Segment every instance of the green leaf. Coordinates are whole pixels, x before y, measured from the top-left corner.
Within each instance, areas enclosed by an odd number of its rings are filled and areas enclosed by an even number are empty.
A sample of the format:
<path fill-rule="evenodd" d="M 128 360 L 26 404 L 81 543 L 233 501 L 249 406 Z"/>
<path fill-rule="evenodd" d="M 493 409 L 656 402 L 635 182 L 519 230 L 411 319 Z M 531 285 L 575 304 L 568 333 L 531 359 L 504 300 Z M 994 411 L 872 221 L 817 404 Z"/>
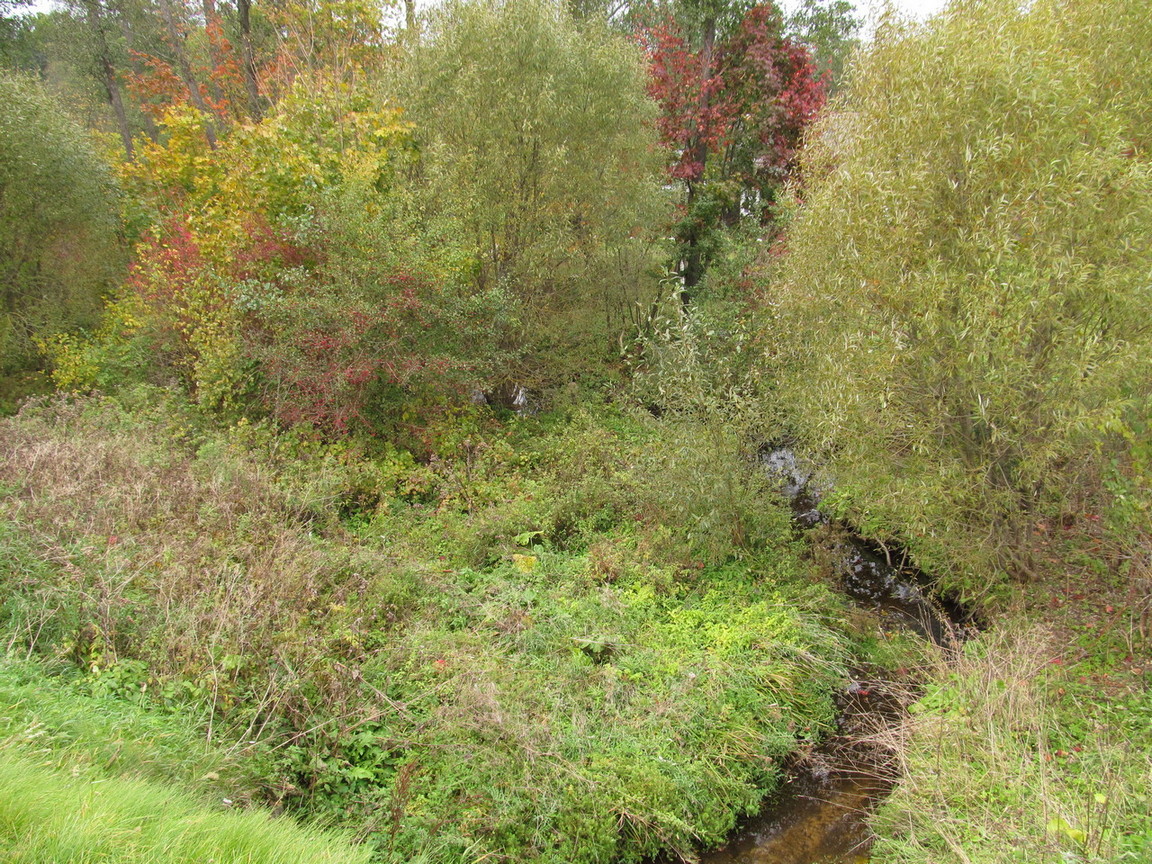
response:
<path fill-rule="evenodd" d="M 543 533 L 542 531 L 526 531 L 517 535 L 513 538 L 515 543 L 520 546 L 530 546 L 536 538 L 542 537 Z"/>
<path fill-rule="evenodd" d="M 1047 824 L 1047 829 L 1049 833 L 1065 835 L 1065 837 L 1078 845 L 1084 845 L 1087 841 L 1087 834 L 1082 830 L 1074 827 L 1066 820 L 1061 817 L 1053 817 Z"/>

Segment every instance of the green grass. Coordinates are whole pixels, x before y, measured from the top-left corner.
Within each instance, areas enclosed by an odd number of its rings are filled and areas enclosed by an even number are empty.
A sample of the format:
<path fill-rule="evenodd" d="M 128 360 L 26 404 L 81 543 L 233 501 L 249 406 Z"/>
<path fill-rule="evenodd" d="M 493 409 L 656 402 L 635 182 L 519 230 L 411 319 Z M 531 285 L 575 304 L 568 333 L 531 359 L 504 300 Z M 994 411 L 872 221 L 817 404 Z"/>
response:
<path fill-rule="evenodd" d="M 76 690 L 64 701 L 111 698 L 116 707 L 139 703 L 160 727 L 141 717 L 111 733 L 87 730 L 46 692 L 8 698 L 23 706 L 12 731 L 52 729 L 80 766 L 118 764 L 129 774 L 168 780 L 219 800 L 223 782 L 258 787 L 264 800 L 303 817 L 356 830 L 381 861 L 636 861 L 660 851 L 716 843 L 775 786 L 788 753 L 828 731 L 853 648 L 839 619 L 845 605 L 815 580 L 789 527 L 787 510 L 766 503 L 766 483 L 732 434 L 705 434 L 691 421 L 668 423 L 609 407 L 534 418 L 495 418 L 486 412 L 461 411 L 426 431 L 424 460 L 377 442 L 324 443 L 257 423 L 215 430 L 180 401 L 140 398 L 135 406 L 94 398 L 48 404 L 0 424 L 0 631 L 13 650 L 78 668 Z M 237 755 L 221 770 L 200 765 L 158 711 L 193 718 L 196 732 Z"/>
<path fill-rule="evenodd" d="M 311 862 L 330 864 L 355 864 L 366 861 L 368 850 L 353 848 L 340 838 L 300 828 L 288 820 L 272 818 L 261 812 L 229 812 L 208 807 L 184 794 L 148 781 L 61 773 L 7 749 L 0 749 L 0 857 L 10 864 L 84 864 L 103 862 L 110 864 L 292 864 Z"/>
<path fill-rule="evenodd" d="M 175 784 L 208 800 L 228 798 L 238 802 L 251 798 L 256 781 L 240 755 L 215 748 L 204 739 L 203 716 L 190 717 L 183 711 L 160 708 L 138 689 L 114 687 L 107 677 L 87 675 L 69 665 L 49 666 L 39 661 L 0 656 L 0 747 L 34 756 L 40 764 L 50 764 L 66 772 L 92 772 L 101 777 L 130 777 Z"/>
<path fill-rule="evenodd" d="M 161 708 L 139 691 L 72 668 L 8 656 L 0 659 L 0 857 L 7 862 L 89 862 L 169 864 L 212 861 L 251 864 L 309 861 L 348 864 L 366 861 L 370 849 L 354 849 L 346 839 L 314 829 L 302 829 L 286 817 L 274 819 L 263 812 L 245 809 L 257 784 L 242 755 L 226 753 L 205 741 L 202 723 L 180 711 Z"/>

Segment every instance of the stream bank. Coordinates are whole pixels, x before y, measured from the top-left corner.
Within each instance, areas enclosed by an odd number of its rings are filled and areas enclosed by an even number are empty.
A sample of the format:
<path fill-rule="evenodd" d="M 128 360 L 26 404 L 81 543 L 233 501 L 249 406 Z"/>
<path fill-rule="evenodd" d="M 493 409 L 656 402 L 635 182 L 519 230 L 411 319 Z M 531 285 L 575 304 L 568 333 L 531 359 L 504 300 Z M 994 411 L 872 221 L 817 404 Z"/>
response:
<path fill-rule="evenodd" d="M 700 856 L 701 864 L 862 864 L 870 860 L 869 851 L 873 837 L 868 821 L 878 804 L 890 793 L 898 778 L 895 753 L 884 743 L 886 735 L 900 723 L 918 688 L 883 669 L 859 669 L 838 699 L 837 731 L 832 737 L 794 759 L 786 782 L 766 801 L 759 814 L 747 820 L 724 847 Z M 927 576 L 907 564 L 906 555 L 863 538 L 848 525 L 833 522 L 819 507 L 823 490 L 810 470 L 803 466 L 788 447 L 776 447 L 763 451 L 760 458 L 769 474 L 780 479 L 779 491 L 791 502 L 794 523 L 800 531 L 828 525 L 832 540 L 823 545 L 822 554 L 828 560 L 844 594 L 875 617 L 883 631 L 907 630 L 948 652 L 958 648 L 972 626 L 972 613 L 955 604 L 940 602 L 931 595 Z"/>
<path fill-rule="evenodd" d="M 885 746 L 883 732 L 898 723 L 912 695 L 907 688 L 883 681 L 880 674 L 864 677 L 863 672 L 838 699 L 839 713 L 836 734 L 797 758 L 784 785 L 767 800 L 761 812 L 747 821 L 724 848 L 702 855 L 700 864 L 860 864 L 867 861 L 871 835 L 867 820 L 879 802 L 888 795 L 897 779 L 893 753 Z"/>

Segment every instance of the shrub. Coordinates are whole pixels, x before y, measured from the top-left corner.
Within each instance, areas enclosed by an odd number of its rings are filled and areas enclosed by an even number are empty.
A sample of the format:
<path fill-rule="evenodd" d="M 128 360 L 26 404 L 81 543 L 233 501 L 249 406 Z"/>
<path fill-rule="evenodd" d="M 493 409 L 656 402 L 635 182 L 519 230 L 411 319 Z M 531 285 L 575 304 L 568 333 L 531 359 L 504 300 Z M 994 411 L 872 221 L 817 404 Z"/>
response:
<path fill-rule="evenodd" d="M 847 651 L 825 616 L 837 601 L 807 579 L 782 508 L 765 507 L 752 482 L 718 506 L 710 497 L 728 465 L 706 445 L 681 455 L 652 418 L 583 411 L 567 423 L 547 416 L 498 421 L 488 411 L 452 418 L 437 432 L 428 466 L 388 449 L 369 461 L 353 438 L 329 444 L 264 423 L 207 432 L 201 414 L 173 397 L 132 412 L 112 399 L 85 397 L 31 405 L 0 429 L 0 632 L 11 646 L 80 666 L 92 692 L 195 712 L 260 775 L 269 801 L 355 828 L 373 839 L 383 860 L 466 861 L 482 856 L 554 862 L 637 861 L 662 849 L 716 843 L 770 791 L 798 737 L 812 740 L 830 727 Z M 738 546 L 733 525 L 755 528 Z M 677 496 L 678 481 L 697 483 Z"/>
<path fill-rule="evenodd" d="M 68 389 L 110 388 L 141 381 L 182 384 L 201 405 L 231 417 L 267 411 L 286 424 L 307 423 L 326 433 L 344 433 L 371 420 L 382 389 L 438 385 L 440 392 L 461 390 L 476 361 L 492 351 L 481 343 L 500 298 L 461 290 L 471 263 L 440 221 L 426 223 L 394 186 L 398 167 L 409 164 L 410 130 L 396 111 L 365 92 L 314 78 L 297 84 L 265 121 L 235 130 L 213 150 L 202 135 L 203 117 L 191 109 L 172 108 L 162 120 L 162 141 L 143 144 L 139 161 L 123 170 L 144 224 L 128 279 L 109 305 L 102 326 L 92 338 L 59 337 L 51 341 L 57 384 Z"/>
<path fill-rule="evenodd" d="M 1099 467 L 1101 449 L 1119 443 L 1103 431 L 1117 419 L 1148 410 L 1152 334 L 1147 313 L 1152 262 L 1152 168 L 1145 142 L 1152 89 L 1136 66 L 1152 47 L 1152 31 L 1140 2 L 1074 3 L 1051 0 L 1030 4 L 983 0 L 958 6 L 921 27 L 888 22 L 805 157 L 810 182 L 792 223 L 780 278 L 766 289 L 765 320 L 782 401 L 803 440 L 833 467 L 844 507 L 870 532 L 899 533 L 924 566 L 956 577 L 1000 568 L 1026 579 L 1031 572 L 1030 529 L 1040 508 L 1061 506 Z"/>
<path fill-rule="evenodd" d="M 102 294 L 113 287 L 122 273 L 124 257 L 118 234 L 117 192 L 112 174 L 81 127 L 69 118 L 64 108 L 36 81 L 0 71 L 0 192 L 0 285 L 4 286 L 0 307 L 0 374 L 42 367 L 35 341 L 50 334 L 92 325 L 96 320 Z"/>
<path fill-rule="evenodd" d="M 656 233 L 667 203 L 659 184 L 652 105 L 645 96 L 640 52 L 622 36 L 590 21 L 577 26 L 562 4 L 547 0 L 450 2 L 433 18 L 428 39 L 416 52 L 404 86 L 424 159 L 422 192 L 432 211 L 451 215 L 476 265 L 470 277 L 475 291 L 503 291 L 511 302 L 496 334 L 501 348 L 522 362 L 504 369 L 502 378 L 532 385 L 572 380 L 575 371 L 606 355 L 635 325 L 638 301 L 646 304 L 655 292 L 653 273 Z"/>

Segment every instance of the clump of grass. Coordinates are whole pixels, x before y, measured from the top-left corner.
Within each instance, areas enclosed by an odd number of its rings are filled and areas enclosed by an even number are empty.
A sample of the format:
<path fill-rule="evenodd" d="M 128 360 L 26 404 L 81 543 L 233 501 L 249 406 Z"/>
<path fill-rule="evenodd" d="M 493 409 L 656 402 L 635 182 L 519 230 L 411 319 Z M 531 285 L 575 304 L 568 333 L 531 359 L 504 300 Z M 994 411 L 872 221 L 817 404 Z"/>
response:
<path fill-rule="evenodd" d="M 202 717 L 160 707 L 139 689 L 111 693 L 108 678 L 85 675 L 73 666 L 49 666 L 37 660 L 0 656 L 0 746 L 34 756 L 41 765 L 50 763 L 61 770 L 93 772 L 101 776 L 138 778 L 174 784 L 193 793 L 241 802 L 249 798 L 258 785 L 246 760 L 218 749 L 204 740 Z"/>
<path fill-rule="evenodd" d="M 308 860 L 341 864 L 365 861 L 368 850 L 355 850 L 338 836 L 300 828 L 287 819 L 271 819 L 262 812 L 241 812 L 257 785 L 247 761 L 213 747 L 204 740 L 202 723 L 179 712 L 160 708 L 140 692 L 109 693 L 109 680 L 12 656 L 0 658 L 0 856 L 10 862 L 148 862 L 152 864 L 213 861 L 254 864 Z"/>
<path fill-rule="evenodd" d="M 97 861 L 116 864 L 202 864 L 208 860 L 222 864 L 294 864 L 304 861 L 320 864 L 362 864 L 368 860 L 368 849 L 355 849 L 340 837 L 302 828 L 287 820 L 270 818 L 266 813 L 213 810 L 179 792 L 146 781 L 117 778 L 93 778 L 83 774 L 67 776 L 38 764 L 29 758 L 0 747 L 0 857 L 11 864 L 86 864 Z"/>
<path fill-rule="evenodd" d="M 1059 862 L 1145 862 L 1152 854 L 1152 695 L 1145 686 L 1123 686 L 1088 659 L 1070 665 L 1049 630 L 1016 622 L 969 644 L 962 656 L 936 670 L 934 680 L 890 743 L 902 756 L 901 781 L 880 812 L 875 826 L 881 837 L 873 849 L 873 860 L 886 864 L 993 864 Z"/>

